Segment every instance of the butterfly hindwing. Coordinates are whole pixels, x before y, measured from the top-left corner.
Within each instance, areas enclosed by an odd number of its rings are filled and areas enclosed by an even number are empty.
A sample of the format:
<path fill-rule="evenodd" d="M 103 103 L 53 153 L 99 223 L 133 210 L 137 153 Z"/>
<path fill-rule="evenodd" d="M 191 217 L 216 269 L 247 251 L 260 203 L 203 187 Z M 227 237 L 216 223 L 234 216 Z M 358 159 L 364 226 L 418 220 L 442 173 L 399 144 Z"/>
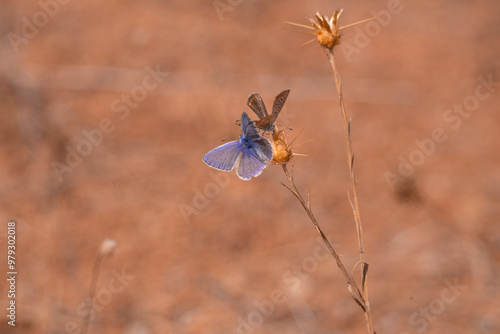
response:
<path fill-rule="evenodd" d="M 266 166 L 266 162 L 262 161 L 263 160 L 254 153 L 250 148 L 243 148 L 241 155 L 236 164 L 236 172 L 239 178 L 245 180 L 249 180 L 253 177 L 260 175 Z"/>

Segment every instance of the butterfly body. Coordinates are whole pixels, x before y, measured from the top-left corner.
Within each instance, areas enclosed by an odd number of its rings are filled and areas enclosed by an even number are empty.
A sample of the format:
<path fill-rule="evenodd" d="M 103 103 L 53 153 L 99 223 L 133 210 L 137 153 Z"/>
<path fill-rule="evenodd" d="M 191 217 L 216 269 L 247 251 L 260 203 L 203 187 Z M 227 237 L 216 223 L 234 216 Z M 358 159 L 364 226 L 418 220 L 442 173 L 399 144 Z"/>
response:
<path fill-rule="evenodd" d="M 269 115 L 255 122 L 256 127 L 264 131 L 265 132 L 272 132 L 272 131 L 274 128 L 274 124 L 276 117 L 272 117 L 275 115 Z"/>

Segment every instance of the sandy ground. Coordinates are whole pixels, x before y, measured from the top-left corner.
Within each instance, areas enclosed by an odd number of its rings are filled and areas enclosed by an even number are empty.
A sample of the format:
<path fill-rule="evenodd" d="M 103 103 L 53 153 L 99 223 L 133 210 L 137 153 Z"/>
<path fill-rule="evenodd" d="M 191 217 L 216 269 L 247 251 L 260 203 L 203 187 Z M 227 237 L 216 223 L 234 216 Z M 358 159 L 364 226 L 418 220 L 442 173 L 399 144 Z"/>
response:
<path fill-rule="evenodd" d="M 330 15 L 336 8 L 344 8 L 341 26 L 376 15 L 379 20 L 344 30 L 343 43 L 336 50 L 337 65 L 342 78 L 347 111 L 352 120 L 352 139 L 369 277 L 369 292 L 375 330 L 380 333 L 500 333 L 500 231 L 499 112 L 500 95 L 499 24 L 500 3 L 496 1 L 228 1 L 109 1 L 43 0 L 39 2 L 3 1 L 0 5 L 0 95 L 2 102 L 0 117 L 0 203 L 1 285 L 2 333 L 84 333 L 86 320 L 90 314 L 89 333 L 366 333 L 363 313 L 350 297 L 340 270 L 326 253 L 310 221 L 292 194 L 280 184 L 287 181 L 280 166 L 268 166 L 261 176 L 248 182 L 207 167 L 200 158 L 214 147 L 241 134 L 234 122 L 245 111 L 255 118 L 245 103 L 250 92 L 260 92 L 269 110 L 275 95 L 287 87 L 292 90 L 277 123 L 293 128 L 285 133 L 297 143 L 310 141 L 294 150 L 308 157 L 295 157 L 289 165 L 299 188 L 310 195 L 313 210 L 349 270 L 359 261 L 355 226 L 347 195 L 350 190 L 344 136 L 331 68 L 322 49 L 316 43 L 300 46 L 312 37 L 291 30 L 309 31 L 284 24 L 283 20 L 306 24 L 315 11 Z M 8 297 L 7 239 L 9 221 L 16 221 L 15 299 Z M 101 258 L 92 306 L 88 298 L 101 246 L 106 237 L 117 241 L 116 253 Z M 8 325 L 10 300 L 16 300 L 15 327 Z"/>

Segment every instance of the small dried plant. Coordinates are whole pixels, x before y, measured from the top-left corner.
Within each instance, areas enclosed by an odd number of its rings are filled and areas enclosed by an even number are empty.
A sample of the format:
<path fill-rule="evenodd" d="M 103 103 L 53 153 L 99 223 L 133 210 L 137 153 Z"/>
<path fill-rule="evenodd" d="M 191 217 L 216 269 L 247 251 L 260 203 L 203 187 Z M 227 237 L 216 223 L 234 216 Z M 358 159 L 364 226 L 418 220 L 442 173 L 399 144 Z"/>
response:
<path fill-rule="evenodd" d="M 315 30 L 314 31 L 315 38 L 303 44 L 307 44 L 317 39 L 318 44 L 327 52 L 329 62 L 332 67 L 339 99 L 339 107 L 344 128 L 347 152 L 347 157 L 352 189 L 352 199 L 349 195 L 349 199 L 353 212 L 357 232 L 359 251 L 359 261 L 353 268 L 353 272 L 359 265 L 361 269 L 361 290 L 350 272 L 348 272 L 335 250 L 323 232 L 312 211 L 309 198 L 306 202 L 296 187 L 293 177 L 287 169 L 286 164 L 282 166 L 290 186 L 284 185 L 299 201 L 326 245 L 347 280 L 348 289 L 354 299 L 361 307 L 364 313 L 368 332 L 374 333 L 368 294 L 367 275 L 368 269 L 368 265 L 366 261 L 362 227 L 356 185 L 354 170 L 354 156 L 351 141 L 351 124 L 347 116 L 342 93 L 342 83 L 337 70 L 334 57 L 334 49 L 341 41 L 341 30 L 348 27 L 374 19 L 371 18 L 345 26 L 339 28 L 339 19 L 342 13 L 342 8 L 335 11 L 330 18 L 316 13 L 315 21 L 312 17 L 310 20 L 312 27 L 296 23 L 285 22 L 292 25 Z"/>
<path fill-rule="evenodd" d="M 89 299 L 88 299 L 90 303 L 89 307 L 91 307 L 94 300 L 101 267 L 102 261 L 105 257 L 113 255 L 117 247 L 117 243 L 114 239 L 106 238 L 101 244 L 100 250 L 98 255 L 95 261 L 93 271 L 92 278 L 89 290 Z M 86 334 L 88 331 L 90 324 L 92 312 L 88 312 L 83 322 L 83 327 L 81 333 Z"/>
<path fill-rule="evenodd" d="M 311 26 L 288 22 L 290 24 L 314 30 L 315 38 L 307 43 L 317 40 L 320 46 L 327 51 L 328 58 L 333 70 L 339 99 L 339 107 L 344 127 L 352 191 L 352 200 L 349 196 L 357 231 L 359 250 L 359 261 L 349 273 L 339 256 L 322 230 L 312 210 L 309 197 L 306 201 L 296 186 L 293 176 L 288 170 L 287 165 L 293 157 L 301 154 L 293 153 L 292 147 L 293 141 L 289 144 L 287 140 L 283 129 L 278 130 L 275 122 L 291 90 L 287 89 L 276 95 L 271 115 L 268 113 L 263 101 L 258 93 L 253 93 L 249 96 L 247 104 L 260 119 L 253 122 L 248 115 L 244 112 L 241 119 L 236 123 L 242 127 L 242 134 L 239 141 L 235 141 L 224 144 L 207 153 L 202 159 L 209 167 L 228 172 L 234 169 L 240 179 L 249 181 L 252 177 L 257 177 L 268 164 L 281 165 L 289 184 L 283 184 L 299 201 L 339 267 L 347 281 L 347 288 L 354 300 L 362 309 L 364 313 L 368 332 L 374 334 L 368 295 L 367 277 L 368 264 L 366 263 L 361 222 L 354 171 L 354 158 L 351 142 L 351 127 L 347 117 L 342 94 L 342 86 L 334 60 L 334 49 L 341 41 L 341 30 L 350 26 L 371 20 L 372 18 L 339 28 L 339 19 L 342 13 L 341 9 L 337 11 L 329 18 L 316 13 L 316 20 L 310 18 Z M 361 284 L 359 285 L 353 277 L 353 273 L 359 266 L 361 270 Z M 272 142 L 259 134 L 258 130 L 272 134 Z"/>

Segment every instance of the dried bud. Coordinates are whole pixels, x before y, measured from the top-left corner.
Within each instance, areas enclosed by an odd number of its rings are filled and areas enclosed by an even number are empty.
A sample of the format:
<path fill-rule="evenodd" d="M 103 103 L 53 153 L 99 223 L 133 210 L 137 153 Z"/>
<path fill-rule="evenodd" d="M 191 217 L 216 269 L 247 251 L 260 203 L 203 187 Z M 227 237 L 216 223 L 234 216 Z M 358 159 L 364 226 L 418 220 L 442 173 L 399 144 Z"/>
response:
<path fill-rule="evenodd" d="M 102 243 L 101 245 L 100 252 L 102 256 L 105 256 L 113 254 L 116 250 L 117 246 L 117 242 L 115 240 L 108 238 L 106 238 Z"/>
<path fill-rule="evenodd" d="M 341 9 L 335 11 L 331 18 L 329 19 L 325 16 L 320 15 L 317 11 L 316 16 L 317 22 L 311 18 L 310 21 L 312 24 L 316 33 L 317 40 L 321 46 L 328 49 L 332 49 L 340 43 L 341 33 L 339 32 L 338 21 L 341 14 L 343 10 Z"/>
<path fill-rule="evenodd" d="M 284 135 L 284 129 L 274 133 L 273 136 L 273 163 L 281 165 L 288 163 L 292 159 L 293 155 L 291 148 L 286 139 Z"/>
<path fill-rule="evenodd" d="M 339 9 L 333 13 L 332 17 L 328 18 L 326 16 L 320 15 L 317 11 L 316 16 L 316 22 L 313 17 L 309 19 L 312 25 L 312 27 L 297 23 L 285 21 L 285 23 L 292 25 L 314 30 L 316 32 L 310 34 L 316 36 L 316 38 L 308 41 L 302 45 L 308 44 L 316 40 L 317 40 L 320 45 L 328 50 L 332 51 L 336 45 L 340 44 L 341 40 L 341 34 L 340 30 L 362 23 L 375 19 L 375 17 L 373 17 L 360 21 L 340 27 L 339 26 L 339 19 L 344 9 Z"/>

